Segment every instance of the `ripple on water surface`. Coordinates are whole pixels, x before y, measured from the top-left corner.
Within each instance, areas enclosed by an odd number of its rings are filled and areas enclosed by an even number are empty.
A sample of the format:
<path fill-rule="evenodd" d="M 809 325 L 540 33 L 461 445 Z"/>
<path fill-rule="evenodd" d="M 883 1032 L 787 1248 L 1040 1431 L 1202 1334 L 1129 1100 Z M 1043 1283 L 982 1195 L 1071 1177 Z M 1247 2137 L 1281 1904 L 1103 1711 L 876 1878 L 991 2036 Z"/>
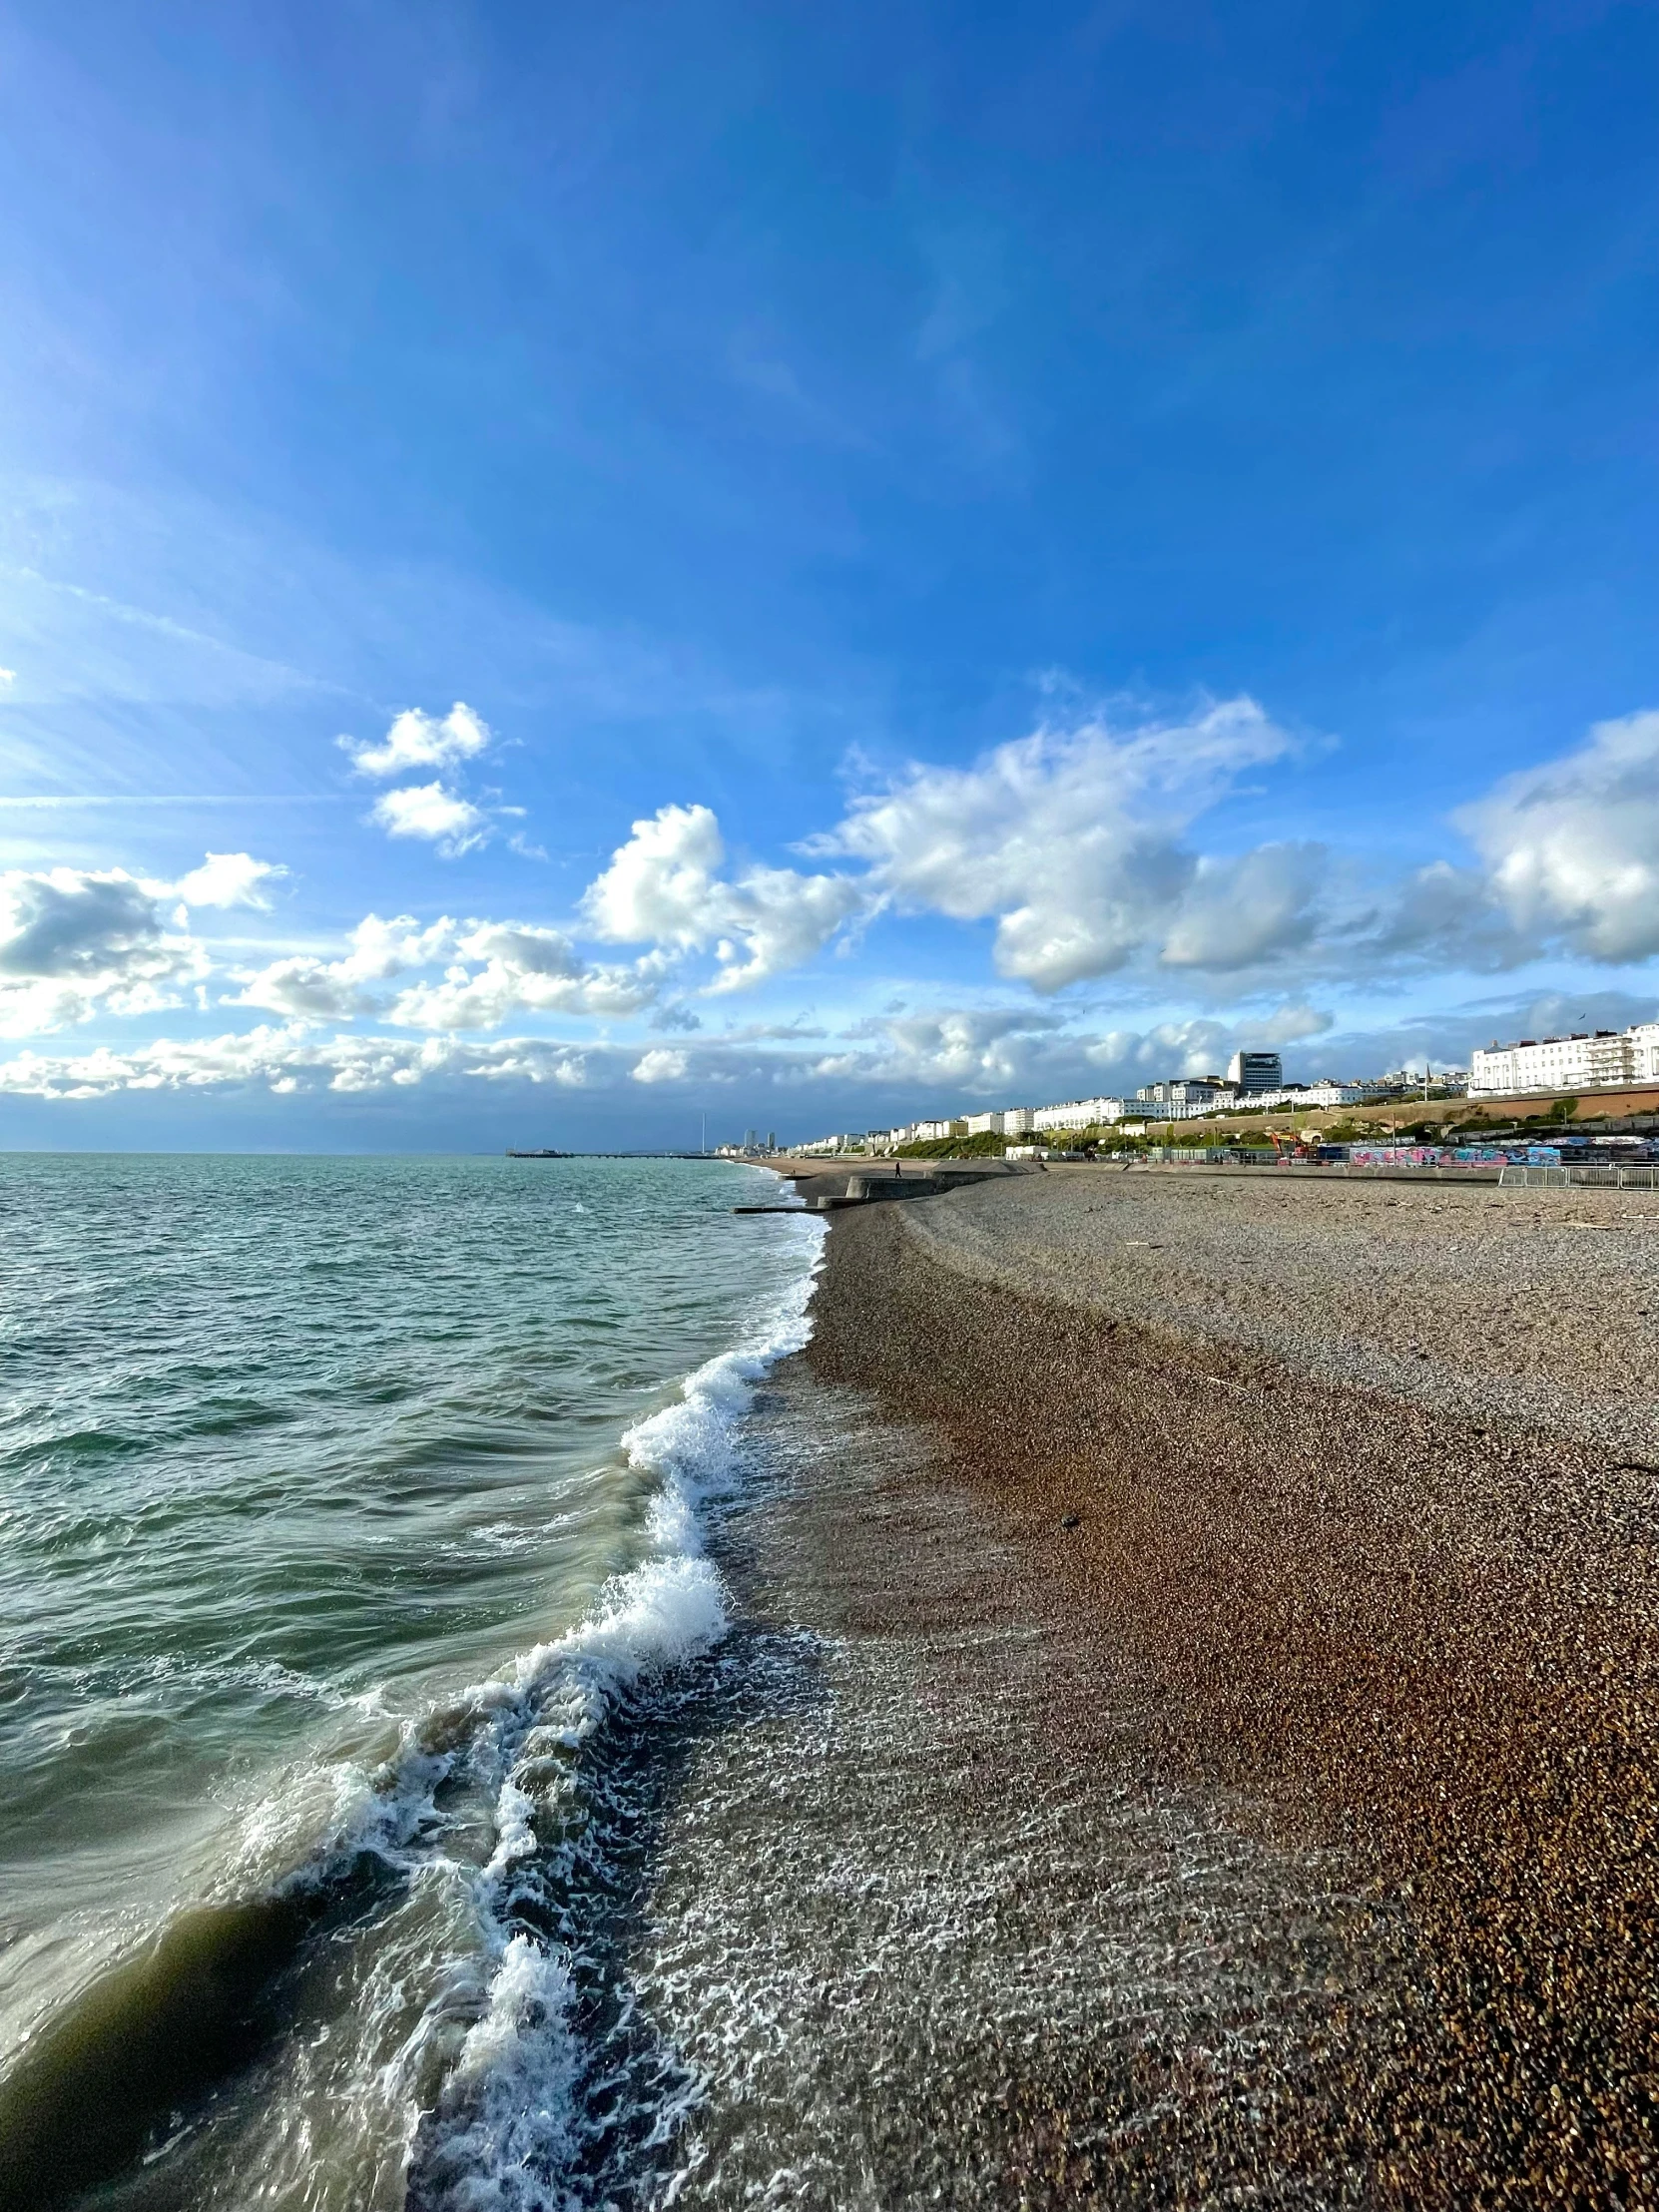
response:
<path fill-rule="evenodd" d="M 534 1918 L 509 1927 L 512 1900 L 545 1880 L 584 1796 L 586 1745 L 627 1705 L 633 1681 L 720 1631 L 720 1579 L 700 1556 L 695 1493 L 766 1360 L 797 1328 L 822 1230 L 801 1220 L 733 1221 L 736 1172 L 710 1163 L 13 1158 L 0 1159 L 0 1855 L 7 1900 L 0 2024 L 11 2059 L 0 2094 L 0 2203 L 50 2201 L 54 2115 L 88 2111 L 58 2195 L 146 2147 L 144 2203 L 247 2201 L 252 2110 L 277 2114 L 257 2152 L 263 2202 L 389 2204 L 421 2110 L 460 2162 L 529 2008 L 548 2006 L 558 1972 Z"/>

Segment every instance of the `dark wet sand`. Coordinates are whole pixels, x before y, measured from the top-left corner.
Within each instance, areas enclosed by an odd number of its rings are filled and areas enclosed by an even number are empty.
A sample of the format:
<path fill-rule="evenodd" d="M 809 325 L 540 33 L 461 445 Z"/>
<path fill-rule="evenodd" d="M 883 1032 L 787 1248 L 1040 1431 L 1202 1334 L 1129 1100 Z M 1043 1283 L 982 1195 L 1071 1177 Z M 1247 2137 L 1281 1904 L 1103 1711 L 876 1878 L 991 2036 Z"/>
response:
<path fill-rule="evenodd" d="M 890 1412 L 928 1425 L 1025 1581 L 1046 1591 L 1091 1663 L 1029 1710 L 1043 1760 L 1099 1762 L 1101 1683 L 1132 1684 L 1136 1753 L 1166 1785 L 1228 1804 L 1235 1827 L 1286 1853 L 1324 1849 L 1402 1915 L 1403 1938 L 1358 1977 L 1387 1984 L 1382 2015 L 1368 2000 L 1271 2115 L 1245 2098 L 1170 2122 L 1162 2184 L 1128 2160 L 1121 2201 L 1329 2202 L 1333 2159 L 1366 2202 L 1411 2204 L 1659 2204 L 1655 2127 L 1659 2069 L 1659 1530 L 1646 1308 L 1659 1279 L 1650 1194 L 1502 1193 L 1421 1186 L 1221 1183 L 1083 1172 L 838 1216 L 807 1358 L 821 1380 L 872 1391 Z M 1109 2202 L 1112 2152 L 1095 2144 L 1088 2189 Z"/>

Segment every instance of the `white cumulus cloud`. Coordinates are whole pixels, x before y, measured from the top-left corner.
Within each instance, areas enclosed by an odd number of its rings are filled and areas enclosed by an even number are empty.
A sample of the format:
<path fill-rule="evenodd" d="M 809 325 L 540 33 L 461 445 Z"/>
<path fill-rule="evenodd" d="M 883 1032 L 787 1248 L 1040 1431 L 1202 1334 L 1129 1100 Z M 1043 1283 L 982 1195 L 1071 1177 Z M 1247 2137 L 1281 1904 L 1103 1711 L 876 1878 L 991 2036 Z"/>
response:
<path fill-rule="evenodd" d="M 244 988 L 224 1003 L 253 1005 L 295 1019 L 318 1021 L 371 1016 L 398 1027 L 440 1030 L 477 1030 L 497 1027 L 515 1014 L 558 1012 L 604 1018 L 627 1016 L 654 1002 L 661 984 L 649 961 L 626 967 L 586 962 L 564 932 L 541 925 L 445 917 L 423 925 L 407 914 L 386 919 L 372 913 L 355 926 L 346 953 L 330 960 L 310 953 L 290 955 L 238 975 Z M 373 986 L 436 968 L 391 996 Z"/>
<path fill-rule="evenodd" d="M 491 831 L 490 818 L 479 808 L 435 782 L 383 792 L 372 809 L 372 820 L 390 835 L 431 841 L 443 857 L 456 857 L 485 843 Z"/>
<path fill-rule="evenodd" d="M 404 785 L 381 794 L 368 818 L 390 835 L 432 842 L 442 857 L 453 858 L 487 843 L 500 817 L 522 815 L 522 809 L 480 806 L 456 789 L 452 772 L 485 752 L 494 739 L 488 724 L 463 702 L 457 702 L 441 718 L 410 708 L 397 713 L 381 743 L 365 743 L 345 735 L 337 740 L 358 774 L 377 779 L 399 778 L 424 769 L 441 772 L 427 782 Z M 514 848 L 533 855 L 534 850 L 516 833 L 511 840 Z"/>
<path fill-rule="evenodd" d="M 1166 966 L 1203 968 L 1218 974 L 1252 967 L 1310 943 L 1324 918 L 1320 903 L 1330 879 L 1329 855 L 1321 845 L 1301 841 L 1263 844 L 1235 858 L 1200 857 L 1163 937 L 1159 956 Z"/>
<path fill-rule="evenodd" d="M 525 1038 L 478 1043 L 435 1037 L 402 1040 L 343 1034 L 318 1039 L 302 1024 L 290 1024 L 202 1039 L 159 1039 L 123 1050 L 104 1048 L 81 1054 L 46 1055 L 26 1050 L 0 1063 L 0 1092 L 66 1100 L 94 1098 L 124 1091 L 211 1091 L 264 1088 L 284 1096 L 314 1092 L 353 1093 L 406 1090 L 432 1082 L 477 1080 L 582 1087 L 589 1077 L 584 1053 L 556 1040 Z"/>
<path fill-rule="evenodd" d="M 347 752 L 357 773 L 378 778 L 391 778 L 424 768 L 446 769 L 484 753 L 493 735 L 484 721 L 462 702 L 456 702 L 447 715 L 438 718 L 410 708 L 396 715 L 383 741 L 373 745 L 344 735 L 336 742 Z"/>
<path fill-rule="evenodd" d="M 862 1035 L 873 1042 L 860 1043 L 848 1065 L 858 1067 L 866 1080 L 875 1075 L 888 1084 L 923 1085 L 948 1095 L 998 1095 L 1018 1086 L 1043 1048 L 1063 1031 L 1062 1017 L 1028 1005 L 1024 1008 L 962 1007 L 890 1015 L 862 1026 Z"/>
<path fill-rule="evenodd" d="M 1182 722 L 1153 722 L 1118 732 L 1099 719 L 1065 732 L 1045 730 L 998 748 L 970 769 L 916 766 L 888 791 L 857 800 L 845 821 L 815 847 L 864 859 L 875 887 L 903 908 L 933 910 L 959 920 L 994 919 L 996 968 L 1046 991 L 1117 969 L 1146 952 L 1182 965 L 1217 952 L 1234 965 L 1232 945 L 1248 942 L 1253 960 L 1271 955 L 1302 932 L 1315 869 L 1309 847 L 1294 862 L 1258 856 L 1234 864 L 1226 886 L 1185 842 L 1188 825 L 1245 771 L 1283 757 L 1291 743 L 1253 700 L 1241 698 L 1210 705 Z M 1218 893 L 1233 903 L 1233 929 L 1219 935 L 1212 919 Z"/>
<path fill-rule="evenodd" d="M 49 1032 L 86 1019 L 101 1008 L 125 1015 L 176 1005 L 181 986 L 207 973 L 208 957 L 194 938 L 171 927 L 162 901 L 168 887 L 149 883 L 120 868 L 84 870 L 63 866 L 37 871 L 0 871 L 0 1033 L 17 1036 Z"/>
<path fill-rule="evenodd" d="M 565 933 L 550 928 L 517 923 L 472 922 L 455 940 L 456 958 L 441 980 L 412 986 L 395 1000 L 385 1018 L 402 1026 L 468 1030 L 495 1027 L 514 1013 L 532 1010 L 617 1018 L 635 1013 L 655 999 L 659 986 L 656 978 L 635 968 L 585 963 Z"/>
<path fill-rule="evenodd" d="M 1332 1014 L 1297 1000 L 1264 1013 L 1226 1020 L 1206 1016 L 1160 1021 L 1141 1031 L 1114 1027 L 1087 1044 L 1084 1054 L 1092 1069 L 1102 1071 L 1099 1078 L 1131 1090 L 1152 1079 L 1222 1073 L 1230 1053 L 1239 1048 L 1286 1048 L 1329 1033 L 1333 1023 Z"/>
<path fill-rule="evenodd" d="M 685 1051 L 671 1048 L 653 1048 L 645 1053 L 633 1067 L 631 1073 L 633 1080 L 646 1084 L 682 1080 L 688 1074 L 689 1056 Z"/>
<path fill-rule="evenodd" d="M 802 964 L 868 905 L 868 892 L 855 879 L 837 874 L 805 874 L 791 869 L 752 867 L 732 877 L 721 873 L 727 856 L 717 818 L 708 807 L 670 805 L 632 826 L 632 835 L 583 896 L 583 915 L 593 934 L 606 941 L 667 946 L 683 951 L 713 950 L 718 968 L 711 988 L 718 992 L 745 987 Z"/>
<path fill-rule="evenodd" d="M 1490 894 L 1524 936 L 1558 942 L 1572 952 L 1607 962 L 1643 959 L 1659 951 L 1659 710 L 1595 725 L 1583 746 L 1555 761 L 1510 776 L 1456 818 L 1482 856 Z"/>
<path fill-rule="evenodd" d="M 172 888 L 177 897 L 188 906 L 269 908 L 270 900 L 264 886 L 288 873 L 281 864 L 259 860 L 247 853 L 207 853 L 202 865 L 180 878 Z"/>
<path fill-rule="evenodd" d="M 221 1003 L 254 1007 L 307 1022 L 346 1019 L 375 1010 L 373 997 L 345 973 L 346 962 L 329 962 L 313 956 L 296 955 L 275 960 L 259 970 L 244 973 L 242 990 L 225 998 Z"/>
<path fill-rule="evenodd" d="M 266 1009 L 299 1021 L 323 1021 L 372 1014 L 380 1009 L 380 997 L 367 986 L 419 969 L 447 956 L 454 947 L 457 925 L 447 916 L 425 926 L 406 914 L 386 919 L 370 912 L 352 930 L 347 952 L 332 960 L 309 954 L 286 955 L 259 969 L 238 971 L 244 989 L 223 1002 Z"/>

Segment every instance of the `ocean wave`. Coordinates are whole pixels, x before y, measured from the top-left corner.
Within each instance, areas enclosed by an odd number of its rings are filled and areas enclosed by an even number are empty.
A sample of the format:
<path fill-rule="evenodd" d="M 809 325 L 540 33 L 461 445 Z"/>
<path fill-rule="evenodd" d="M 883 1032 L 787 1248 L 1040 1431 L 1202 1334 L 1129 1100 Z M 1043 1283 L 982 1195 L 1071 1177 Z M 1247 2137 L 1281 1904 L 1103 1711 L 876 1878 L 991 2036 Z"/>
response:
<path fill-rule="evenodd" d="M 718 1568 L 707 1558 L 704 1510 L 733 1480 L 738 1427 L 768 1367 L 809 1342 L 809 1305 L 822 1251 L 822 1228 L 809 1226 L 811 1263 L 746 1347 L 711 1360 L 684 1381 L 679 1399 L 633 1425 L 621 1440 L 630 1464 L 659 1478 L 646 1521 L 656 1555 L 609 1583 L 594 1613 L 563 1637 L 520 1656 L 509 1679 L 472 1693 L 488 1711 L 500 1775 L 494 1812 L 495 1847 L 480 1876 L 476 1909 L 493 1960 L 484 2012 L 468 2033 L 427 2131 L 412 2201 L 428 2212 L 473 2212 L 487 2204 L 504 2212 L 565 2212 L 579 2201 L 569 2178 L 581 2143 L 575 2104 L 583 2057 L 572 2021 L 572 1961 L 569 1951 L 513 1925 L 523 1877 L 543 1849 L 537 1823 L 556 1811 L 568 1818 L 581 1786 L 580 1752 L 642 1678 L 681 1666 L 718 1645 L 730 1623 L 729 1596 Z"/>
<path fill-rule="evenodd" d="M 707 1550 L 706 1510 L 735 1481 L 738 1428 L 768 1368 L 809 1341 L 811 1293 L 822 1256 L 823 1224 L 789 1225 L 806 1265 L 740 1348 L 710 1360 L 685 1379 L 676 1399 L 629 1427 L 620 1444 L 630 1468 L 652 1480 L 643 1559 L 606 1582 L 589 1614 L 561 1635 L 522 1652 L 501 1672 L 402 1720 L 382 1759 L 337 1761 L 299 1773 L 245 1817 L 238 1848 L 210 1902 L 188 1914 L 192 1976 L 222 1939 L 263 1974 L 282 1941 L 297 1943 L 365 1881 L 460 1884 L 469 1902 L 453 1955 L 427 1959 L 433 1993 L 400 2061 L 412 2159 L 408 2202 L 426 2212 L 563 2212 L 577 2203 L 584 2051 L 572 2008 L 574 1963 L 584 1933 L 560 1890 L 581 1858 L 604 1858 L 604 1798 L 586 1771 L 593 1739 L 624 1714 L 638 1688 L 715 1649 L 730 1627 L 730 1594 Z M 77 2114 L 151 2037 L 145 2024 L 172 2021 L 172 1930 L 164 1930 L 139 1969 L 128 1963 L 31 2039 L 0 2091 L 0 2175 L 19 2127 L 34 2149 L 73 2137 Z M 79 2166 L 78 2184 L 135 2152 L 156 2116 L 136 2094 L 111 2121 L 96 2168 Z M 155 2104 L 176 2105 L 208 2081 L 184 2078 L 158 2049 Z M 441 2087 L 431 2097 L 433 2051 L 442 2053 Z"/>
<path fill-rule="evenodd" d="M 575 2212 L 580 2197 L 563 2179 L 576 2163 L 580 2147 L 574 2116 L 583 2061 L 579 2037 L 571 2021 L 573 1982 L 567 1959 L 517 1934 L 505 1943 L 492 1980 L 485 2014 L 469 2029 L 440 2101 L 441 2137 L 426 2155 L 422 2197 L 453 2212 Z"/>
<path fill-rule="evenodd" d="M 398 1749 L 374 1771 L 339 1762 L 257 1807 L 244 1828 L 240 1872 L 271 1869 L 274 1854 L 303 1831 L 319 1781 L 333 1794 L 332 1808 L 305 1859 L 280 1879 L 288 1885 L 326 1881 L 342 1862 L 368 1850 L 396 1862 L 433 1817 L 436 1792 L 464 1764 L 477 1781 L 504 1779 L 532 1727 L 546 1734 L 556 1711 L 560 1747 L 574 1753 L 642 1674 L 681 1664 L 716 1644 L 728 1622 L 725 1582 L 705 1556 L 704 1508 L 731 1483 L 737 1425 L 751 1404 L 757 1382 L 777 1360 L 803 1348 L 812 1334 L 808 1313 L 822 1245 L 822 1224 L 807 1223 L 812 1262 L 742 1348 L 712 1358 L 683 1381 L 678 1398 L 632 1425 L 619 1441 L 630 1467 L 657 1478 L 645 1519 L 652 1555 L 607 1581 L 590 1613 L 568 1631 L 517 1656 L 505 1674 L 474 1685 L 406 1722 Z"/>

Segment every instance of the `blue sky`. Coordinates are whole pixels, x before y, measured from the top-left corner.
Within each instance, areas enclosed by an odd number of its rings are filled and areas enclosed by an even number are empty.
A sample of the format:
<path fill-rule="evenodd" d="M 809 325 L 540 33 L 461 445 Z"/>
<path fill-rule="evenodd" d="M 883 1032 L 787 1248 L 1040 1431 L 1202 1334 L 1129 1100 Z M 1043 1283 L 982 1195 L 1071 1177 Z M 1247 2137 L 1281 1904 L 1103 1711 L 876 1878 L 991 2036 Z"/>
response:
<path fill-rule="evenodd" d="M 1653 1016 L 1659 934 L 1657 14 L 1644 5 L 875 6 L 43 6 L 0 15 L 0 1144 L 342 1146 L 677 1143 L 761 1125 L 795 1137 L 965 1105 L 1038 1101 L 1214 1065 L 1237 1042 L 1278 1041 L 1301 1072 L 1362 1072 L 1549 1023 Z"/>

